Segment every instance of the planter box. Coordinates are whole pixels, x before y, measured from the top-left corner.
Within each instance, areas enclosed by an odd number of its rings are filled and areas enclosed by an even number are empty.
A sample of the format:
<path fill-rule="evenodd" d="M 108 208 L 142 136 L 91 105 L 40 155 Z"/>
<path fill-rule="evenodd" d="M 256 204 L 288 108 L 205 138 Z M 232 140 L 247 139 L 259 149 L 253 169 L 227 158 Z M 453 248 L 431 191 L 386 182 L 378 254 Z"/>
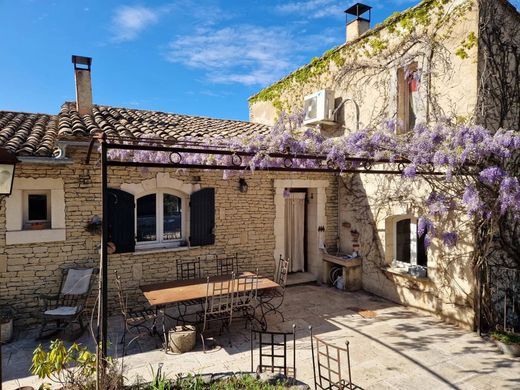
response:
<path fill-rule="evenodd" d="M 177 326 L 169 331 L 167 336 L 168 338 L 168 349 L 172 352 L 177 354 L 181 354 L 193 350 L 196 344 L 196 331 L 195 327 L 191 325 L 185 326 Z"/>
<path fill-rule="evenodd" d="M 0 325 L 0 341 L 2 344 L 10 342 L 12 338 L 13 334 L 13 320 L 11 319 L 6 322 L 2 322 Z"/>
<path fill-rule="evenodd" d="M 498 340 L 494 339 L 493 339 L 498 348 L 505 354 L 506 354 L 513 357 L 520 357 L 520 344 L 506 344 Z"/>

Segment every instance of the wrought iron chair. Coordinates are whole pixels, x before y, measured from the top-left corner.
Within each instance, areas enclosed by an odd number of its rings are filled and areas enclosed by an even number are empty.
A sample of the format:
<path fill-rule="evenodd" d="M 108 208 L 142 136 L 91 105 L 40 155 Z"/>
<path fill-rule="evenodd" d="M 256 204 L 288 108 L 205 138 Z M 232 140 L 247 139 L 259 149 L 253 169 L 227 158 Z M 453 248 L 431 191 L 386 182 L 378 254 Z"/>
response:
<path fill-rule="evenodd" d="M 233 311 L 246 320 L 245 326 L 252 321 L 255 317 L 255 311 L 259 280 L 258 276 L 258 269 L 254 275 L 240 275 L 235 278 L 234 290 L 232 303 L 233 307 Z"/>
<path fill-rule="evenodd" d="M 325 342 L 313 335 L 312 330 L 312 326 L 309 327 L 311 338 L 311 351 L 315 388 L 323 390 L 330 390 L 334 389 L 341 390 L 345 389 L 354 390 L 362 390 L 360 387 L 352 383 L 350 362 L 349 341 L 345 340 L 346 348 L 342 348 Z M 347 372 L 348 379 L 343 377 L 342 368 L 342 356 L 346 356 Z"/>
<path fill-rule="evenodd" d="M 224 328 L 227 328 L 232 320 L 233 314 L 233 301 L 234 273 L 231 278 L 224 281 L 216 281 L 210 282 L 210 278 L 207 276 L 207 282 L 206 295 L 203 312 L 199 312 L 199 323 L 202 323 L 202 329 L 200 334 L 204 352 L 206 351 L 205 338 L 205 333 L 208 328 L 210 323 L 215 322 L 220 322 L 220 327 L 219 334 L 221 334 Z"/>
<path fill-rule="evenodd" d="M 43 313 L 42 324 L 39 332 L 38 339 L 55 334 L 56 332 L 64 330 L 75 323 L 78 323 L 83 333 L 85 326 L 83 319 L 88 298 L 92 288 L 94 275 L 98 274 L 98 268 L 68 268 L 63 270 L 62 278 L 59 289 L 59 293 L 55 295 L 42 294 L 38 297 L 43 303 Z M 56 322 L 56 327 L 52 329 L 46 329 L 51 322 Z"/>
<path fill-rule="evenodd" d="M 200 257 L 195 260 L 177 260 L 176 262 L 177 280 L 185 280 L 196 279 L 201 278 L 201 261 Z M 200 306 L 201 309 L 204 302 L 203 298 L 202 300 L 195 299 L 197 300 L 190 300 L 177 303 L 178 313 L 179 311 L 179 318 L 176 320 L 185 323 L 191 322 L 186 320 L 186 315 L 189 307 Z"/>
<path fill-rule="evenodd" d="M 234 273 L 237 274 L 238 272 L 238 254 L 233 255 L 235 256 L 216 257 L 216 275 L 222 276 L 225 275 L 230 275 Z"/>
<path fill-rule="evenodd" d="M 292 332 L 288 333 L 280 332 L 268 332 L 255 330 L 251 329 L 251 372 L 261 373 L 267 370 L 273 373 L 277 372 L 282 373 L 287 377 L 291 377 L 296 379 L 296 361 L 295 326 L 293 323 Z M 258 339 L 259 365 L 254 370 L 254 340 Z M 292 335 L 292 345 L 293 349 L 292 358 L 292 367 L 288 365 L 288 345 Z"/>
<path fill-rule="evenodd" d="M 123 334 L 119 343 L 123 345 L 123 355 L 125 354 L 126 346 L 126 336 L 127 332 L 130 333 L 138 332 L 136 336 L 133 337 L 129 344 L 134 340 L 142 336 L 138 329 L 144 329 L 148 335 L 153 336 L 157 331 L 157 321 L 159 317 L 157 310 L 151 309 L 136 310 L 128 309 L 127 304 L 128 300 L 123 291 L 121 279 L 116 270 L 115 274 L 115 278 L 117 289 L 120 308 L 124 323 Z M 164 324 L 164 318 L 162 324 L 163 335 L 165 333 Z M 146 325 L 151 321 L 151 326 Z"/>
<path fill-rule="evenodd" d="M 258 294 L 258 303 L 257 307 L 259 307 L 261 311 L 261 321 L 263 330 L 267 329 L 266 315 L 270 313 L 275 313 L 280 315 L 283 323 L 285 322 L 285 318 L 282 312 L 279 310 L 283 303 L 286 289 L 289 266 L 289 259 L 283 259 L 281 255 L 275 272 L 274 281 L 280 286 L 273 289 L 265 290 Z"/>

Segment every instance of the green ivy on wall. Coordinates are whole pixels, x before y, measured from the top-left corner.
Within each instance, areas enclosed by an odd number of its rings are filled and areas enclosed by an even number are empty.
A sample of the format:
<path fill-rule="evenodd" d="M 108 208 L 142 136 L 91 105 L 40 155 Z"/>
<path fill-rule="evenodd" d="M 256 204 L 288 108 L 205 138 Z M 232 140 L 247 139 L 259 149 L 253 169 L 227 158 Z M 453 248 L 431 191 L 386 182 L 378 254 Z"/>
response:
<path fill-rule="evenodd" d="M 288 102 L 282 99 L 283 92 L 307 84 L 311 85 L 320 82 L 319 77 L 330 71 L 333 63 L 339 68 L 344 66 L 347 61 L 355 61 L 361 56 L 372 58 L 382 54 L 389 49 L 390 42 L 396 38 L 405 41 L 422 29 L 429 28 L 435 19 L 434 27 L 438 28 L 442 25 L 448 25 L 448 32 L 440 38 L 449 38 L 453 25 L 452 21 L 462 16 L 472 8 L 473 0 L 468 0 L 445 14 L 445 6 L 452 0 L 423 0 L 419 5 L 402 12 L 396 13 L 358 39 L 349 43 L 341 45 L 327 51 L 320 57 L 313 58 L 311 62 L 282 79 L 249 98 L 249 105 L 259 102 L 270 102 L 279 112 L 283 109 L 291 109 Z M 476 45 L 477 39 L 473 31 L 461 44 L 461 48 L 455 53 L 463 59 L 467 55 L 467 51 Z M 386 37 L 381 37 L 381 32 L 384 28 L 390 34 Z M 399 44 L 393 46 L 399 48 Z"/>

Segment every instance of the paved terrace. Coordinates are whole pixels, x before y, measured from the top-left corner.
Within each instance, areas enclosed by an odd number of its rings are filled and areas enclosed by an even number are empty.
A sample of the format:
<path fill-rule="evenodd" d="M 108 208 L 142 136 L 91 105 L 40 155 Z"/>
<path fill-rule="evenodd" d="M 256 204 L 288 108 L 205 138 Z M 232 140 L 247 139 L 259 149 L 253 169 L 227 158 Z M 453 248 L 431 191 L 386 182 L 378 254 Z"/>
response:
<path fill-rule="evenodd" d="M 288 287 L 284 309 L 286 322 L 280 323 L 278 318 L 271 318 L 270 329 L 290 330 L 294 322 L 297 330 L 297 378 L 311 384 L 313 375 L 307 326 L 312 325 L 316 334 L 324 340 L 343 345 L 346 338 L 351 344 L 352 375 L 354 383 L 366 389 L 520 389 L 520 360 L 508 358 L 498 352 L 493 343 L 481 339 L 477 335 L 447 324 L 420 312 L 394 304 L 364 292 L 348 293 L 325 287 L 311 286 Z M 156 341 L 150 337 L 132 344 L 124 360 L 125 375 L 130 381 L 137 375 L 150 379 L 152 366 L 156 370 L 159 363 L 165 363 L 162 370 L 173 377 L 179 372 L 208 373 L 249 370 L 250 361 L 249 344 L 249 331 L 244 329 L 243 322 L 233 323 L 230 332 L 216 338 L 222 348 L 205 353 L 201 351 L 200 343 L 195 351 L 181 355 L 166 354 L 157 348 Z M 3 347 L 4 389 L 10 390 L 22 385 L 38 385 L 38 379 L 29 376 L 28 370 L 32 351 L 36 345 L 31 334 L 22 334 L 17 340 Z M 122 354 L 117 342 L 122 322 L 117 318 L 112 318 L 109 328 L 115 354 Z M 86 332 L 78 341 L 94 345 Z"/>

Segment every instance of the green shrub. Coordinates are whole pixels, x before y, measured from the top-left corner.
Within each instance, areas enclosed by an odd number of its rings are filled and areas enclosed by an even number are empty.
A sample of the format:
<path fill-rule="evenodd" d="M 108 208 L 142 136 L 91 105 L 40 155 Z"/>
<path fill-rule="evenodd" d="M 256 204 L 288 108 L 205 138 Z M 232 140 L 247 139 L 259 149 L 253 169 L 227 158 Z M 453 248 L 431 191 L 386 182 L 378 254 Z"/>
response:
<path fill-rule="evenodd" d="M 62 340 L 57 339 L 50 342 L 50 347 L 47 352 L 41 344 L 34 350 L 32 360 L 31 373 L 42 379 L 48 379 L 61 385 L 63 389 L 69 390 L 90 390 L 96 388 L 96 354 L 91 352 L 84 346 L 74 343 L 67 349 Z M 115 390 L 121 388 L 123 380 L 122 369 L 112 359 L 108 358 L 107 363 L 108 372 L 106 376 L 108 382 L 103 387 L 108 390 Z M 45 383 L 39 389 L 46 389 L 51 388 L 50 383 Z"/>
<path fill-rule="evenodd" d="M 520 335 L 518 334 L 508 332 L 500 331 L 496 331 L 492 333 L 492 338 L 501 342 L 505 344 L 520 344 Z"/>

